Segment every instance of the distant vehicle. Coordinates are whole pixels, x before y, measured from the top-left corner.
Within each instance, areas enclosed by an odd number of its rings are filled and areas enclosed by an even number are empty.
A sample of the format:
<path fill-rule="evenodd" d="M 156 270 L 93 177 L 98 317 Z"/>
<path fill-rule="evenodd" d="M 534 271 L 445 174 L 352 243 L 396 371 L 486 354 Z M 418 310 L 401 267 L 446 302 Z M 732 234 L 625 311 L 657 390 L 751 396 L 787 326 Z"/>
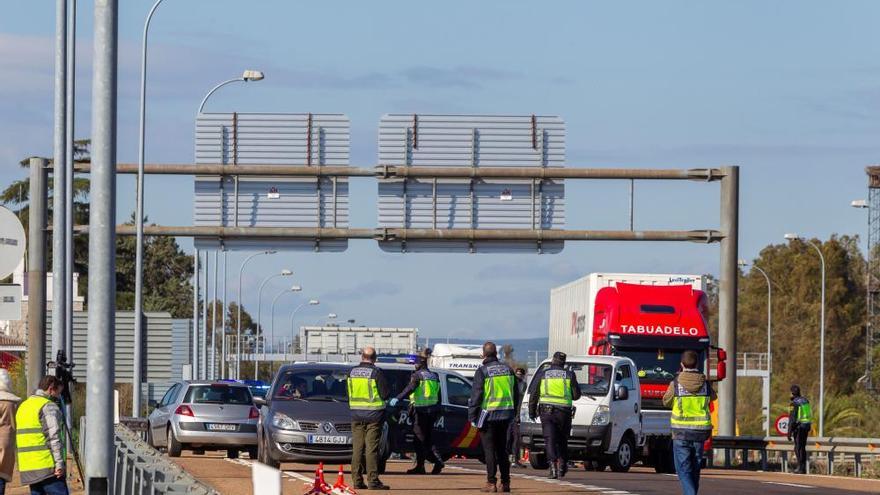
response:
<path fill-rule="evenodd" d="M 351 420 L 347 394 L 347 377 L 354 363 L 301 362 L 282 366 L 275 377 L 266 398 L 254 401 L 261 407 L 258 431 L 259 461 L 276 468 L 282 462 L 350 462 L 352 452 L 351 441 Z M 437 423 L 438 434 L 433 438 L 446 456 L 458 455 L 481 456 L 478 433 L 467 420 L 467 403 L 471 389 L 470 381 L 457 373 L 440 370 L 436 370 L 440 375 L 443 400 L 441 417 Z M 412 418 L 409 413 L 408 400 L 403 400 L 395 408 L 388 407 L 388 419 L 383 430 L 380 452 L 380 471 L 384 471 L 385 463 L 392 452 L 413 452 Z M 377 363 L 384 372 L 394 397 L 408 384 L 413 365 Z"/>
<path fill-rule="evenodd" d="M 440 369 L 454 371 L 460 373 L 468 378 L 472 378 L 477 370 L 482 364 L 482 345 L 477 345 L 437 343 L 433 347 L 429 365 L 433 369 Z"/>
<path fill-rule="evenodd" d="M 642 426 L 641 401 L 639 393 L 639 380 L 635 370 L 635 365 L 630 358 L 606 356 L 573 356 L 569 355 L 565 367 L 575 372 L 582 394 L 581 398 L 573 403 L 575 409 L 569 441 L 569 459 L 575 460 L 594 461 L 600 468 L 610 465 L 614 472 L 627 472 L 637 459 L 637 451 L 645 442 Z M 528 417 L 528 394 L 526 394 L 520 414 L 521 425 L 520 430 L 524 446 L 530 450 L 529 462 L 536 469 L 547 469 L 549 465 L 546 455 L 545 443 L 539 418 L 533 421 Z M 550 360 L 545 360 L 537 370 L 550 366 Z"/>
<path fill-rule="evenodd" d="M 242 380 L 230 379 L 222 379 L 219 381 L 229 383 L 237 383 L 245 385 L 250 389 L 251 393 L 254 398 L 261 398 L 265 397 L 269 387 L 266 383 L 261 380 L 252 380 L 246 379 Z"/>
<path fill-rule="evenodd" d="M 643 431 L 647 438 L 640 457 L 659 472 L 672 472 L 674 468 L 671 447 L 670 410 L 662 405 L 662 397 L 679 368 L 681 353 L 691 348 L 701 354 L 700 370 L 708 370 L 710 358 L 718 362 L 715 374 L 708 373 L 710 380 L 724 380 L 726 352 L 711 345 L 706 322 L 707 300 L 702 276 L 673 274 L 629 274 L 595 273 L 551 290 L 550 305 L 549 350 L 566 352 L 569 356 L 586 355 L 628 356 L 634 362 L 639 383 L 643 413 Z"/>
<path fill-rule="evenodd" d="M 148 418 L 147 441 L 153 447 L 165 447 L 170 457 L 178 457 L 183 450 L 192 450 L 198 454 L 208 450 L 226 450 L 228 458 L 237 458 L 241 450 L 247 451 L 253 460 L 257 457 L 257 437 L 256 430 L 259 414 L 248 387 L 237 383 L 202 381 L 181 381 L 172 385 L 159 402 L 151 401 L 153 409 Z"/>

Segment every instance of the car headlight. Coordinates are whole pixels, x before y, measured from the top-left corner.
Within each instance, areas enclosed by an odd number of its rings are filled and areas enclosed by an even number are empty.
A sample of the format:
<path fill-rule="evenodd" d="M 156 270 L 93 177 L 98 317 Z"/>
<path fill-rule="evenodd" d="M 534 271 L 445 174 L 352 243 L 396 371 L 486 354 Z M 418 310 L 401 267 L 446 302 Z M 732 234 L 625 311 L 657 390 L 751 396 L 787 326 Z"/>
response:
<path fill-rule="evenodd" d="M 597 406 L 597 408 L 592 419 L 591 425 L 596 426 L 604 426 L 609 424 L 610 420 L 610 407 L 603 405 Z"/>
<path fill-rule="evenodd" d="M 281 413 L 275 413 L 272 418 L 272 425 L 277 428 L 285 430 L 301 430 L 297 421 L 293 420 L 286 415 Z"/>

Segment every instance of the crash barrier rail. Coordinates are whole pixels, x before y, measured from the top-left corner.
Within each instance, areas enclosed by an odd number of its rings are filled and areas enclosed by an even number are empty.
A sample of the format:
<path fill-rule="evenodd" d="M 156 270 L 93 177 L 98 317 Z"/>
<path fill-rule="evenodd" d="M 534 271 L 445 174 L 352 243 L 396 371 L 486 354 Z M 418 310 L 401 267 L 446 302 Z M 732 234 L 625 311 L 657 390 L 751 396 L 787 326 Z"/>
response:
<path fill-rule="evenodd" d="M 116 425 L 114 439 L 115 454 L 114 493 L 122 495 L 165 494 L 220 495 L 214 489 L 198 481 L 178 466 L 145 442 L 146 430 L 146 420 L 135 418 L 120 418 L 120 423 Z"/>
<path fill-rule="evenodd" d="M 810 464 L 821 458 L 826 462 L 825 474 L 835 474 L 835 465 L 852 462 L 854 466 L 853 474 L 857 477 L 863 477 L 863 463 L 867 461 L 880 461 L 880 438 L 813 437 L 809 437 L 806 446 L 808 456 L 807 463 L 807 471 L 809 472 Z M 741 467 L 747 468 L 750 464 L 750 453 L 757 453 L 758 459 L 755 465 L 765 472 L 769 470 L 769 453 L 776 453 L 776 462 L 781 463 L 781 472 L 790 472 L 789 460 L 795 460 L 793 443 L 784 437 L 771 437 L 741 436 L 737 437 L 715 436 L 712 440 L 713 451 L 723 451 L 723 467 L 731 469 L 739 451 Z M 713 456 L 708 456 L 709 465 L 713 467 Z"/>

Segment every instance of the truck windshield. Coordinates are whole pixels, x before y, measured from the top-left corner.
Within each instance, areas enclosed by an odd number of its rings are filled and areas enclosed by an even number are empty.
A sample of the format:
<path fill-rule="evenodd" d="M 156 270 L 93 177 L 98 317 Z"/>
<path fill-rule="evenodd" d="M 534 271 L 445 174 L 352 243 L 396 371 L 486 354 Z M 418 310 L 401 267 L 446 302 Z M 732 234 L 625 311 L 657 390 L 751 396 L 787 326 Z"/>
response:
<path fill-rule="evenodd" d="M 294 400 L 347 402 L 347 380 L 348 374 L 346 370 L 340 369 L 333 370 L 329 369 L 294 369 L 286 372 L 278 378 L 272 396 L 273 400 Z"/>
<path fill-rule="evenodd" d="M 618 348 L 614 354 L 631 358 L 636 364 L 640 381 L 644 383 L 667 383 L 671 381 L 679 370 L 681 355 L 684 349 L 672 349 Z M 698 368 L 702 373 L 703 369 L 703 356 L 701 352 Z"/>
<path fill-rule="evenodd" d="M 611 365 L 593 364 L 568 363 L 565 368 L 575 373 L 582 394 L 594 396 L 603 396 L 607 394 L 609 390 L 612 374 L 612 369 Z"/>

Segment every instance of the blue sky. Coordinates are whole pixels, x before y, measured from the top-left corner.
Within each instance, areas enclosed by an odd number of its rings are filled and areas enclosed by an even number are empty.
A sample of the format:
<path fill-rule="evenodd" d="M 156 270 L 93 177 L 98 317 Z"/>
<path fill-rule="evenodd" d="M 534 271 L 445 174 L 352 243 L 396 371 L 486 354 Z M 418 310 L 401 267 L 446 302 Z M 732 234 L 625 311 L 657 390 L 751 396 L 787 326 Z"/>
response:
<path fill-rule="evenodd" d="M 880 42 L 875 25 L 880 9 L 877 2 L 742 1 L 738 2 L 604 2 L 446 1 L 441 3 L 166 0 L 154 18 L 150 47 L 147 161 L 184 163 L 193 159 L 193 118 L 200 99 L 211 86 L 250 67 L 266 71 L 266 81 L 224 88 L 209 101 L 208 111 L 342 112 L 352 119 L 352 164 L 372 167 L 376 162 L 378 118 L 386 112 L 556 114 L 567 122 L 568 167 L 705 167 L 733 164 L 742 165 L 741 257 L 748 258 L 789 231 L 825 238 L 832 233 L 865 234 L 866 212 L 850 208 L 849 201 L 867 196 L 864 166 L 880 162 L 878 107 L 880 103 Z M 322 305 L 297 319 L 312 324 L 329 311 L 368 325 L 418 326 L 429 337 L 526 337 L 546 335 L 549 288 L 594 271 L 718 273 L 718 245 L 643 243 L 569 243 L 559 255 L 396 255 L 383 253 L 371 241 L 353 241 L 345 254 L 281 253 L 253 261 L 245 279 L 245 308 L 256 309 L 256 287 L 265 275 L 290 267 L 307 297 L 320 297 Z M 54 2 L 17 2 L 4 8 L 0 29 L 0 185 L 25 175 L 16 163 L 23 156 L 51 154 Z M 718 184 L 636 182 L 636 228 L 714 228 L 718 226 Z M 125 0 L 120 11 L 119 161 L 136 161 L 139 48 L 144 17 L 153 1 Z M 569 182 L 566 186 L 568 228 L 623 229 L 628 219 L 625 182 Z M 147 179 L 147 213 L 153 222 L 170 225 L 191 224 L 192 179 L 154 176 Z M 92 2 L 80 2 L 77 138 L 89 135 Z M 359 180 L 351 188 L 352 225 L 375 226 L 375 182 Z M 119 216 L 127 219 L 134 206 L 132 179 L 119 178 Z M 231 253 L 229 265 L 230 298 L 243 254 Z M 287 329 L 290 309 L 300 302 L 291 296 L 275 325 Z M 280 280 L 264 294 L 264 307 L 284 285 Z"/>

